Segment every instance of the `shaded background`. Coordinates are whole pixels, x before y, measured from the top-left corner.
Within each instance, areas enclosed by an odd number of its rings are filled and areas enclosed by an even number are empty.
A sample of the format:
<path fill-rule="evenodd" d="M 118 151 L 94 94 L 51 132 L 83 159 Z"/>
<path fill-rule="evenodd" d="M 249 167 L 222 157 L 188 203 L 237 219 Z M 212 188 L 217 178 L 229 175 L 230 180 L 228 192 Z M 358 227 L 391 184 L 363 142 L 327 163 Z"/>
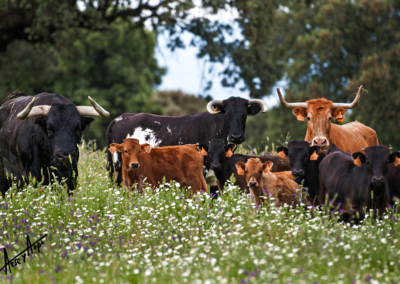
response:
<path fill-rule="evenodd" d="M 272 108 L 267 114 L 249 118 L 246 127 L 246 143 L 259 149 L 290 131 L 293 139 L 304 139 L 306 122 L 298 122 L 289 109 L 284 109 L 277 104 L 275 87 L 285 88 L 285 99 L 290 102 L 323 97 L 339 102 L 351 102 L 360 84 L 368 91 L 363 93 L 360 104 L 345 116 L 344 123 L 355 119 L 376 130 L 380 143 L 400 149 L 400 133 L 398 129 L 400 98 L 399 84 L 400 64 L 400 1 L 329 1 L 199 0 L 115 1 L 107 0 L 67 1 L 45 0 L 0 0 L 0 101 L 12 91 L 23 91 L 32 95 L 44 92 L 54 92 L 65 96 L 78 105 L 90 105 L 87 96 L 91 96 L 112 114 L 109 119 L 96 119 L 84 137 L 97 139 L 101 147 L 106 146 L 105 130 L 112 119 L 124 112 L 145 112 L 175 116 L 205 111 L 206 103 L 211 99 L 223 99 L 233 96 L 264 98 Z"/>

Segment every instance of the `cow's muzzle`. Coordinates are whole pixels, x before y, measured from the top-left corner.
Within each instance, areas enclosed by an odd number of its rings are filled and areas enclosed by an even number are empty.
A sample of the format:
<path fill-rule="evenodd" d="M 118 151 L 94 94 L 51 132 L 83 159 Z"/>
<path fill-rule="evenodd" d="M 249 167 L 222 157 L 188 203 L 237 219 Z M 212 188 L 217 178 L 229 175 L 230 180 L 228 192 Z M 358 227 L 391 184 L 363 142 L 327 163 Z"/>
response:
<path fill-rule="evenodd" d="M 329 141 L 325 138 L 327 137 L 315 137 L 312 141 L 311 147 L 312 146 L 316 146 L 324 148 L 329 146 Z"/>
<path fill-rule="evenodd" d="M 257 182 L 249 182 L 249 184 L 248 184 L 250 188 L 254 188 L 258 186 Z"/>
<path fill-rule="evenodd" d="M 239 134 L 233 134 L 228 137 L 228 142 L 230 142 L 236 144 L 241 144 L 244 140 L 245 142 L 245 139 L 243 135 Z"/>
<path fill-rule="evenodd" d="M 136 169 L 140 167 L 140 164 L 138 163 L 131 163 L 131 165 L 130 165 L 132 169 Z"/>
<path fill-rule="evenodd" d="M 382 176 L 374 176 L 372 179 L 372 183 L 375 185 L 380 185 L 384 183 L 384 177 Z"/>
<path fill-rule="evenodd" d="M 56 161 L 58 165 L 63 165 L 70 164 L 74 159 L 74 154 L 70 154 L 62 153 L 58 152 L 60 153 L 56 153 Z"/>

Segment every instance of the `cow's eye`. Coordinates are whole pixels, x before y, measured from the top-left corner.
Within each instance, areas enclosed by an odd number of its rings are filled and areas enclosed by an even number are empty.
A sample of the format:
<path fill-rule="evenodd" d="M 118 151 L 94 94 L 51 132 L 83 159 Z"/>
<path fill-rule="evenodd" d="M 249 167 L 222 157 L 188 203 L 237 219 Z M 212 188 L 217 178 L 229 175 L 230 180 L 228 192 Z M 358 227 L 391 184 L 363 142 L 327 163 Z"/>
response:
<path fill-rule="evenodd" d="M 48 134 L 52 134 L 53 132 L 53 130 L 52 129 L 48 127 L 47 130 Z"/>
<path fill-rule="evenodd" d="M 331 121 L 332 117 L 329 117 L 329 121 Z"/>
<path fill-rule="evenodd" d="M 126 150 L 123 151 L 126 153 L 128 153 L 128 151 Z"/>
<path fill-rule="evenodd" d="M 245 171 L 244 171 L 246 175 L 247 173 L 246 169 Z"/>
<path fill-rule="evenodd" d="M 262 170 L 261 171 L 260 169 L 259 174 L 262 174 Z"/>

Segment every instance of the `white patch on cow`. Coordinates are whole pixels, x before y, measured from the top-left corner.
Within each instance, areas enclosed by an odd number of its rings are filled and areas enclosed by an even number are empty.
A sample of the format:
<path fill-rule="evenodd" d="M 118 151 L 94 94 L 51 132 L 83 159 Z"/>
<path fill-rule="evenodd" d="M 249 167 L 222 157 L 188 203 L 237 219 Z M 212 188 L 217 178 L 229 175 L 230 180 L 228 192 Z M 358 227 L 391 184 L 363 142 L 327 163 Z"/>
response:
<path fill-rule="evenodd" d="M 116 152 L 114 152 L 113 157 L 114 164 L 117 164 L 119 160 L 118 159 L 118 153 Z"/>
<path fill-rule="evenodd" d="M 117 118 L 114 120 L 117 122 L 123 119 L 122 118 L 121 116 Z"/>
<path fill-rule="evenodd" d="M 153 131 L 154 130 L 148 129 L 142 129 L 142 127 L 136 127 L 132 135 L 128 134 L 126 138 L 134 138 L 139 140 L 139 144 L 143 144 L 147 143 L 150 144 L 151 147 L 158 147 L 162 141 L 163 140 L 157 140 Z"/>
<path fill-rule="evenodd" d="M 172 130 L 169 128 L 169 124 L 167 127 L 167 131 L 172 135 Z"/>

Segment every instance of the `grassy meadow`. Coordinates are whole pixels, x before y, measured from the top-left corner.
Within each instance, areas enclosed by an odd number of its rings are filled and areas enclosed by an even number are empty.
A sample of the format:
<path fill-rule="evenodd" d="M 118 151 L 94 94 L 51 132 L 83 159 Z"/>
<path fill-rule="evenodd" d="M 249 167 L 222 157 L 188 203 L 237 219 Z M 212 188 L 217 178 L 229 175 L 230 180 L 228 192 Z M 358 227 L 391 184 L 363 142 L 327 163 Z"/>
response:
<path fill-rule="evenodd" d="M 40 253 L 26 258 L 26 262 L 11 268 L 12 274 L 0 273 L 0 283 L 334 283 L 400 283 L 400 268 L 399 215 L 396 209 L 390 208 L 382 220 L 375 221 L 368 217 L 359 225 L 352 226 L 337 221 L 338 213 L 330 214 L 303 205 L 294 210 L 287 207 L 276 208 L 272 205 L 256 210 L 249 195 L 241 194 L 237 187 L 226 184 L 223 197 L 214 201 L 206 194 L 199 194 L 189 200 L 181 190 L 180 185 L 172 181 L 164 183 L 154 192 L 147 188 L 142 196 L 126 190 L 109 179 L 106 169 L 106 151 L 95 150 L 95 142 L 80 146 L 79 182 L 73 196 L 69 197 L 62 183 L 36 188 L 30 185 L 23 190 L 11 189 L 5 199 L 0 199 L 0 242 L 2 247 L 6 247 L 10 259 L 26 248 L 26 236 L 28 232 L 32 243 L 47 233 Z M 0 263 L 4 265 L 3 250 L 0 250 Z"/>

